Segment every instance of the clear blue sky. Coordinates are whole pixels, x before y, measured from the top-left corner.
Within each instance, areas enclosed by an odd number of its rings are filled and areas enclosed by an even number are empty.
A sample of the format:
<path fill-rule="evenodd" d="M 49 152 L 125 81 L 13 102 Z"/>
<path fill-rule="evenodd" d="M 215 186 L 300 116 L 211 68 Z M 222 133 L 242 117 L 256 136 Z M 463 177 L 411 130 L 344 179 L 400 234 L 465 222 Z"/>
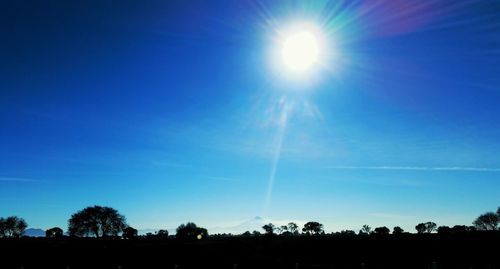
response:
<path fill-rule="evenodd" d="M 411 230 L 420 221 L 434 221 L 439 225 L 470 224 L 477 215 L 500 207 L 500 3 L 496 1 L 409 1 L 403 0 L 369 1 L 96 1 L 1 1 L 0 10 L 0 216 L 18 215 L 26 219 L 31 227 L 48 228 L 56 225 L 66 229 L 69 215 L 86 206 L 98 204 L 114 207 L 126 216 L 129 224 L 137 228 L 171 228 L 190 220 L 208 228 L 228 226 L 258 216 L 278 222 L 315 220 L 325 224 L 326 230 L 358 229 L 362 224 L 396 226 Z M 314 81 L 302 83 L 277 75 L 270 62 L 273 40 L 279 27 L 295 20 L 311 21 L 321 26 L 337 56 L 316 72 Z"/>

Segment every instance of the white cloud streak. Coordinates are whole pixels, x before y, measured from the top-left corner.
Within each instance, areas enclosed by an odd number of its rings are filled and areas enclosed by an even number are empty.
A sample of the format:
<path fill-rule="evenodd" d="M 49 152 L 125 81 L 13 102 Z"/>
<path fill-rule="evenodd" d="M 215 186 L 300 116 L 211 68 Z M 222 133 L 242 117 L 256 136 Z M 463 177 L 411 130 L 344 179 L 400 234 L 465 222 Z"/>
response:
<path fill-rule="evenodd" d="M 500 168 L 476 167 L 431 167 L 409 166 L 329 166 L 328 169 L 347 170 L 383 170 L 416 171 L 447 171 L 480 172 L 500 172 Z"/>
<path fill-rule="evenodd" d="M 0 182 L 38 182 L 39 180 L 32 179 L 28 178 L 8 177 L 0 177 Z"/>
<path fill-rule="evenodd" d="M 232 182 L 239 182 L 242 180 L 235 178 L 224 177 L 214 176 L 209 176 L 206 178 L 217 181 Z"/>

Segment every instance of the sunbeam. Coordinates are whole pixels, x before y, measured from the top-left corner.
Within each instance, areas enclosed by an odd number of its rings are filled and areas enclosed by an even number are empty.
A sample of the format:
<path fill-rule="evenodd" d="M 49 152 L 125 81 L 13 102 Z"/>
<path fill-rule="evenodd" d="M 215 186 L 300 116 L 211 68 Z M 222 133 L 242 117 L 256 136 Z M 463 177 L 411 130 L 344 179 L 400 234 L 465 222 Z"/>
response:
<path fill-rule="evenodd" d="M 282 99 L 281 102 L 282 102 L 281 113 L 278 125 L 278 131 L 275 139 L 276 143 L 273 154 L 272 164 L 270 172 L 265 200 L 264 210 L 263 215 L 266 215 L 271 201 L 273 188 L 276 177 L 276 174 L 280 158 L 288 122 L 289 110 L 293 108 L 293 106 L 289 106 L 286 101 L 286 99 Z"/>

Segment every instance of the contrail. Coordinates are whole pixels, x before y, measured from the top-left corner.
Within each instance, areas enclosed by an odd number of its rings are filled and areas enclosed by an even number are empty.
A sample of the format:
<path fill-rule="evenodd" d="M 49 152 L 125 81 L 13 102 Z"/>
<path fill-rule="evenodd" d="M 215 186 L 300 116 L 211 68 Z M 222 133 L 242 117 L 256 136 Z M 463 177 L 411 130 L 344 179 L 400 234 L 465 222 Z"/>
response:
<path fill-rule="evenodd" d="M 38 180 L 34 179 L 27 178 L 9 177 L 1 177 L 0 175 L 0 182 L 32 182 L 38 182 Z"/>
<path fill-rule="evenodd" d="M 482 172 L 500 172 L 500 168 L 475 167 L 426 167 L 404 166 L 330 166 L 329 169 L 342 169 L 347 170 L 345 169 L 354 170 L 399 170 L 420 171 L 459 171 Z"/>
<path fill-rule="evenodd" d="M 279 124 L 279 131 L 277 135 L 277 144 L 274 152 L 272 165 L 270 173 L 265 201 L 263 216 L 264 214 L 265 216 L 269 207 L 272 195 L 273 187 L 275 181 L 276 173 L 278 166 L 281 154 L 282 147 L 287 126 L 288 118 L 288 107 L 285 105 L 281 113 Z"/>

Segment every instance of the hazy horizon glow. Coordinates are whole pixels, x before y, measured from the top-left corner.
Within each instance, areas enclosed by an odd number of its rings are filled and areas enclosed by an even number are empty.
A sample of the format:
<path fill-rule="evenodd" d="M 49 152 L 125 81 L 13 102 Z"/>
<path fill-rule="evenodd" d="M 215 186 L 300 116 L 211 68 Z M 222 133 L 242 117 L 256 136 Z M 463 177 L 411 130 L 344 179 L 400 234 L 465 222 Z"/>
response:
<path fill-rule="evenodd" d="M 48 228 L 58 226 L 66 230 L 68 218 L 76 211 L 91 205 L 112 206 L 127 217 L 129 224 L 138 229 L 174 228 L 190 220 L 206 228 L 235 226 L 257 216 L 279 223 L 291 220 L 299 223 L 312 220 L 322 222 L 327 230 L 359 229 L 361 225 L 399 227 L 411 232 L 418 222 L 433 221 L 440 225 L 470 224 L 478 214 L 497 209 L 500 192 L 500 120 L 500 34 L 500 4 L 489 1 L 408 0 L 374 1 L 239 1 L 209 4 L 204 1 L 151 1 L 146 5 L 128 1 L 89 1 L 83 2 L 39 3 L 13 2 L 0 4 L 1 35 L 0 51 L 0 217 L 15 215 L 25 218 L 31 228 Z"/>

